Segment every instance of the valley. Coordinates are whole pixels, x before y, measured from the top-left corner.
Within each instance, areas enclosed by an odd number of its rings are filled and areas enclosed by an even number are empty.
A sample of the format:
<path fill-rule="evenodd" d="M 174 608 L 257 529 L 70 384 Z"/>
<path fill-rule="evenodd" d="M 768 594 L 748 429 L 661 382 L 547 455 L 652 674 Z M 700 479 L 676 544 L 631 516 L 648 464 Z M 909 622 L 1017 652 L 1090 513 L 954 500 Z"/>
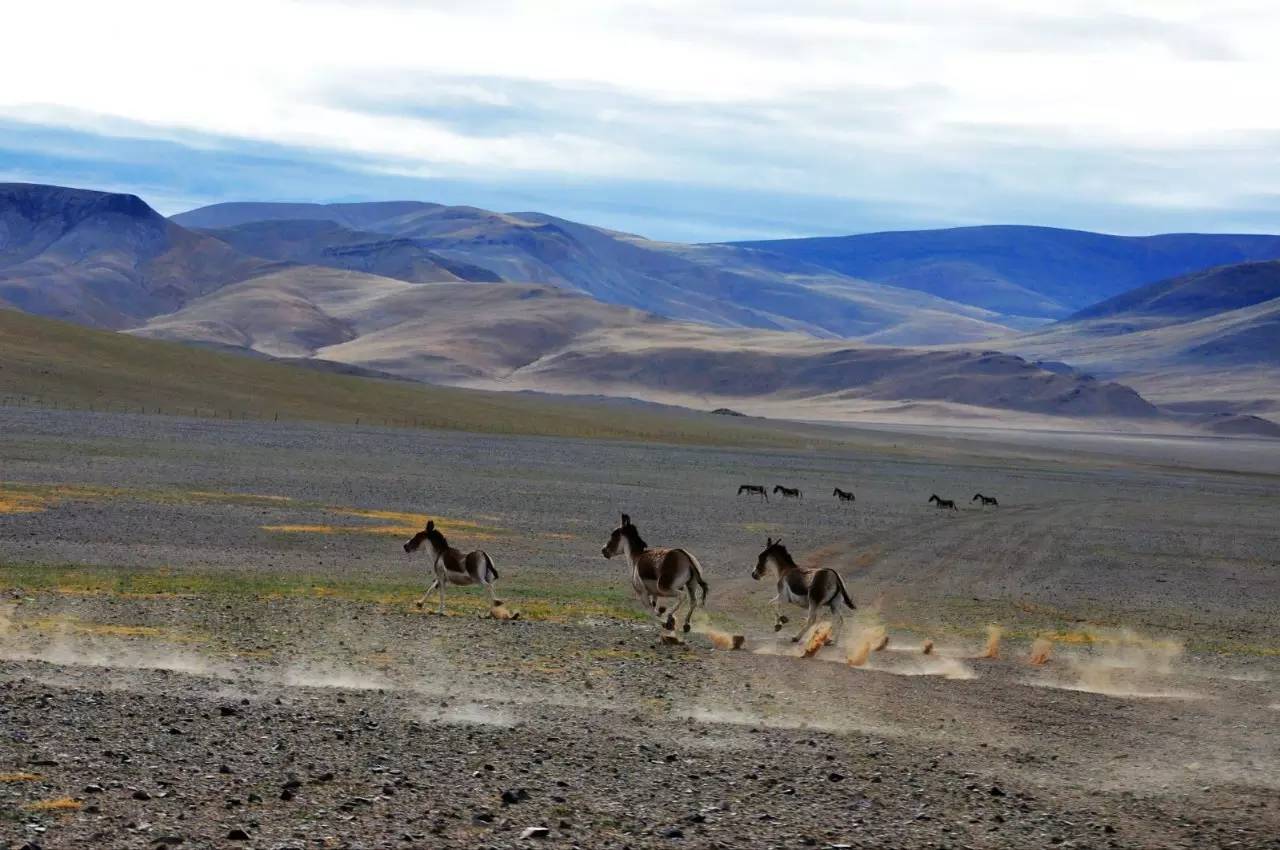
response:
<path fill-rule="evenodd" d="M 227 203 L 163 219 L 136 197 L 9 183 L 0 192 L 0 218 L 7 234 L 0 255 L 0 303 L 28 312 L 144 337 L 365 376 L 481 390 L 627 398 L 700 410 L 728 407 L 756 416 L 809 421 L 956 425 L 1280 437 L 1280 384 L 1275 376 L 1276 260 L 1203 269 L 1195 265 L 1269 256 L 1280 251 L 1274 237 L 1173 235 L 1142 240 L 1037 228 L 981 228 L 728 245 L 664 243 L 537 213 L 506 213 L 409 201 L 344 204 Z M 1130 289 L 1129 285 L 1172 271 L 1190 273 Z M 930 276 L 951 281 L 943 288 L 923 283 Z"/>

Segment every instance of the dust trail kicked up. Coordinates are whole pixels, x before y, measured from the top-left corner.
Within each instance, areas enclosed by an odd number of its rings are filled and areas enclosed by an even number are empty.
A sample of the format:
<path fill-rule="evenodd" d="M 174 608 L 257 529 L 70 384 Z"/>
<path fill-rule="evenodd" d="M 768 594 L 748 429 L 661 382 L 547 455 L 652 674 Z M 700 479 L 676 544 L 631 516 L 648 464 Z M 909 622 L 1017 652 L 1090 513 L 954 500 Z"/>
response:
<path fill-rule="evenodd" d="M 1130 629 L 1095 635 L 1093 644 L 1086 652 L 1066 659 L 1071 675 L 1068 679 L 1048 678 L 1033 683 L 1041 686 L 1088 692 L 1118 697 L 1188 699 L 1201 698 L 1201 694 L 1169 686 L 1177 673 L 1176 666 L 1183 652 L 1182 644 L 1173 640 L 1155 640 L 1141 636 Z"/>
<path fill-rule="evenodd" d="M 832 627 L 830 623 L 824 622 L 816 626 L 811 632 L 808 638 L 801 657 L 807 658 L 811 658 L 818 653 L 819 650 L 825 646 L 832 634 Z"/>
<path fill-rule="evenodd" d="M 1031 648 L 1028 662 L 1032 665 L 1040 666 L 1046 664 L 1051 657 L 1053 646 L 1053 642 L 1046 638 L 1038 638 L 1034 642 Z"/>
<path fill-rule="evenodd" d="M 863 629 L 853 641 L 846 656 L 846 663 L 850 666 L 859 667 L 865 665 L 872 651 L 882 648 L 887 644 L 888 638 L 886 631 L 883 626 L 876 625 Z"/>
<path fill-rule="evenodd" d="M 1002 629 L 999 625 L 994 624 L 987 626 L 987 638 L 984 653 L 979 657 L 991 659 L 998 658 L 999 654 L 1002 633 Z"/>
<path fill-rule="evenodd" d="M 717 629 L 708 624 L 699 616 L 692 626 L 692 631 L 705 636 L 710 640 L 714 648 L 725 651 L 742 649 L 745 645 L 745 636 L 741 634 L 734 634 Z"/>

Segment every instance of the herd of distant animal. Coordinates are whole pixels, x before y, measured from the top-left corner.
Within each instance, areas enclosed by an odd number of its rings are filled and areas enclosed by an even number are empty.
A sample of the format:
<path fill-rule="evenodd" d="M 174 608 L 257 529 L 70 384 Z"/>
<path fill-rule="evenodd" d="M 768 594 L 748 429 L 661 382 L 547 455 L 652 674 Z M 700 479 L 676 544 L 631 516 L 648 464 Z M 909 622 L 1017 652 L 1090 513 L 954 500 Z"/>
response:
<path fill-rule="evenodd" d="M 769 492 L 764 485 L 743 484 L 738 487 L 737 496 L 745 494 L 758 496 L 768 502 Z M 795 499 L 803 502 L 804 496 L 802 489 L 775 485 L 772 491 L 774 495 L 780 495 L 784 499 Z M 927 501 L 931 504 L 936 504 L 936 508 L 959 511 L 955 501 L 942 498 L 933 493 Z M 832 496 L 840 502 L 853 502 L 857 499 L 853 492 L 844 490 L 837 486 L 833 490 Z M 970 501 L 980 501 L 982 506 L 999 506 L 998 499 L 977 492 Z"/>
<path fill-rule="evenodd" d="M 670 633 L 676 630 L 676 616 L 688 601 L 689 605 L 680 628 L 689 633 L 693 615 L 698 608 L 705 608 L 709 587 L 697 558 L 684 548 L 649 547 L 628 515 L 624 513 L 600 552 L 607 559 L 621 555 L 631 564 L 631 586 L 637 598 Z M 807 608 L 807 619 L 792 641 L 797 642 L 815 625 L 823 608 L 830 612 L 834 635 L 840 635 L 844 609 L 857 609 L 838 571 L 827 567 L 803 567 L 797 564 L 779 539 L 768 537 L 751 576 L 758 581 L 772 569 L 777 579 L 777 593 L 770 602 L 774 609 L 774 630 L 779 632 L 788 619 L 780 610 L 785 603 Z M 445 614 L 445 588 L 449 585 L 482 585 L 495 611 L 502 605 L 493 588 L 500 576 L 490 556 L 483 549 L 465 553 L 451 546 L 431 519 L 425 527 L 402 545 L 406 554 L 420 550 L 424 543 L 433 563 L 434 581 L 416 604 L 421 609 L 434 590 L 439 592 L 439 614 Z M 958 510 L 955 501 L 933 494 L 927 502 L 945 510 Z M 804 499 L 801 489 L 775 486 L 774 491 L 785 498 Z M 737 492 L 769 497 L 763 486 L 743 484 Z M 832 495 L 841 502 L 854 502 L 854 493 L 836 487 Z M 977 493 L 971 501 L 980 501 L 982 506 L 999 506 L 996 498 Z"/>

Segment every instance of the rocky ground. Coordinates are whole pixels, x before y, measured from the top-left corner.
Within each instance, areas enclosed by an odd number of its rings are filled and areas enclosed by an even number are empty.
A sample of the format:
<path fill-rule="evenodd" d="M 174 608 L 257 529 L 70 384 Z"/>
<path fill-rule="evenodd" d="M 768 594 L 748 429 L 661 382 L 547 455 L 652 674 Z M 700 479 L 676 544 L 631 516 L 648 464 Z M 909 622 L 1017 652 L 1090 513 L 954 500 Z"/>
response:
<path fill-rule="evenodd" d="M 721 451 L 336 428 L 195 423 L 140 417 L 6 412 L 0 454 L 0 847 L 575 847 L 1280 847 L 1280 712 L 1273 478 L 1064 455 L 999 455 L 922 437 L 835 453 Z M 668 647 L 628 600 L 620 566 L 598 555 L 619 511 L 628 510 L 653 543 L 685 544 L 700 555 L 712 584 L 710 626 L 746 635 L 744 651 L 716 651 L 705 633 Z M 861 609 L 844 643 L 804 660 L 763 610 L 771 591 L 748 578 L 765 535 L 782 535 L 798 558 L 841 568 Z M 398 544 L 429 513 L 461 545 L 486 547 L 503 570 L 502 593 L 521 620 L 493 621 L 474 591 L 454 591 L 444 618 L 414 608 L 424 575 Z M 738 483 L 803 486 L 805 505 L 735 499 Z M 890 644 L 854 668 L 845 659 L 866 629 L 885 628 Z M 1000 496 L 1001 508 L 982 511 L 962 501 L 976 489 Z M 923 504 L 935 490 L 967 508 L 947 514 Z M 1004 627 L 998 658 L 983 658 L 990 623 Z M 825 498 L 836 484 L 858 492 L 853 508 Z M 1034 639 L 1051 647 L 1045 665 L 1027 663 Z"/>

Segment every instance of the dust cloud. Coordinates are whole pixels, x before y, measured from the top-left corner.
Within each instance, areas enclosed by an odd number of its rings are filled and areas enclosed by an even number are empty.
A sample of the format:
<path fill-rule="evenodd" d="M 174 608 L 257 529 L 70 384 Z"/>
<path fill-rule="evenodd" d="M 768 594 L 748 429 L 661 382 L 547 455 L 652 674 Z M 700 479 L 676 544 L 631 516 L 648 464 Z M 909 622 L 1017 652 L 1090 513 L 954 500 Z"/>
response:
<path fill-rule="evenodd" d="M 993 659 L 999 657 L 1000 644 L 1003 631 L 1001 626 L 992 624 L 987 627 L 987 636 L 984 653 L 979 657 L 984 658 Z"/>
<path fill-rule="evenodd" d="M 702 617 L 698 617 L 692 625 L 692 631 L 707 637 L 716 649 L 726 651 L 739 650 L 744 648 L 746 641 L 745 636 L 741 634 L 734 634 L 712 627 L 704 621 Z"/>
<path fill-rule="evenodd" d="M 1182 643 L 1172 640 L 1157 640 L 1141 636 L 1132 630 L 1122 629 L 1093 635 L 1093 643 L 1085 651 L 1064 658 L 1068 669 L 1068 676 L 1043 679 L 1034 683 L 1042 686 L 1087 692 L 1117 697 L 1148 698 L 1198 699 L 1200 694 L 1173 686 L 1183 651 Z"/>
<path fill-rule="evenodd" d="M 1028 661 L 1031 665 L 1040 666 L 1046 664 L 1052 655 L 1053 645 L 1053 641 L 1046 638 L 1039 638 L 1034 641 L 1030 651 Z"/>

